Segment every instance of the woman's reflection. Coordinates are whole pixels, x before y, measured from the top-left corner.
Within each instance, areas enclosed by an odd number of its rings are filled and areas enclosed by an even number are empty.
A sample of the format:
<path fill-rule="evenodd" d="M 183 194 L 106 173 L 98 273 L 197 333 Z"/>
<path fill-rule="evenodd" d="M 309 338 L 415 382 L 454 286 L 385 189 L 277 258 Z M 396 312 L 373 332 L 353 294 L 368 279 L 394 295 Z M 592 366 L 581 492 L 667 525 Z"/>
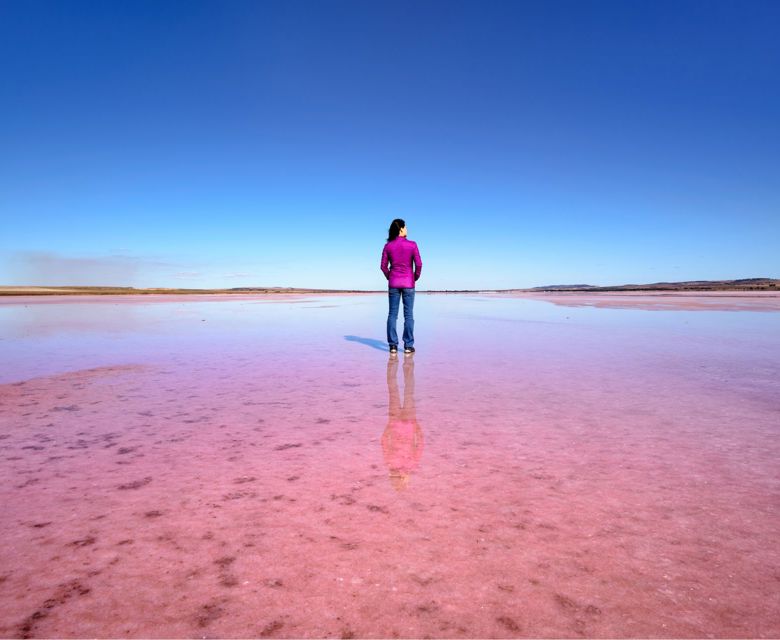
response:
<path fill-rule="evenodd" d="M 390 356 L 387 367 L 387 382 L 389 397 L 389 410 L 388 423 L 382 437 L 382 446 L 385 463 L 388 467 L 390 480 L 394 488 L 399 491 L 407 487 L 412 472 L 418 467 L 423 447 L 423 433 L 417 421 L 414 397 L 414 355 L 404 357 L 403 369 L 404 377 L 404 399 L 402 407 L 397 380 L 398 360 L 397 356 Z"/>

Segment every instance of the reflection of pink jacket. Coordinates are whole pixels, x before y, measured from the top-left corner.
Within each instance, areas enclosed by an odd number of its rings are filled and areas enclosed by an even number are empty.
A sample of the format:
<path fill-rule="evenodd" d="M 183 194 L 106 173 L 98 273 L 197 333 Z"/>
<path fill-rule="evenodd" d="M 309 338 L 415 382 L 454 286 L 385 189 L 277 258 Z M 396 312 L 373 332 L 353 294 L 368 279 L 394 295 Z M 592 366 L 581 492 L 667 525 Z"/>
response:
<path fill-rule="evenodd" d="M 382 447 L 386 466 L 392 471 L 398 471 L 409 473 L 416 469 L 419 464 L 422 455 L 423 443 L 422 431 L 416 421 L 412 420 L 395 419 L 390 421 L 382 437 Z"/>
<path fill-rule="evenodd" d="M 400 236 L 384 245 L 380 267 L 389 282 L 389 287 L 398 288 L 414 288 L 414 282 L 420 278 L 422 263 L 417 243 Z M 388 260 L 391 264 L 388 269 Z M 414 263 L 414 272 L 411 270 Z"/>

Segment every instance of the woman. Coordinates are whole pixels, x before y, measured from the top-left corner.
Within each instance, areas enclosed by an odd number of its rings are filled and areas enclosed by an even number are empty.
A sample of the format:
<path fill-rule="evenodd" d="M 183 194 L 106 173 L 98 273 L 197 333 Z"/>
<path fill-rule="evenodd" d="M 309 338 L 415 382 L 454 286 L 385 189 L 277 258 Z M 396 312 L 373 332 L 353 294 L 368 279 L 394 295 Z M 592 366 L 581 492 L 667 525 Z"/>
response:
<path fill-rule="evenodd" d="M 404 352 L 408 354 L 415 352 L 413 331 L 414 327 L 413 310 L 415 291 L 415 283 L 420 277 L 422 265 L 419 250 L 416 243 L 407 239 L 407 230 L 404 220 L 395 218 L 390 225 L 387 242 L 383 249 L 380 267 L 389 282 L 389 310 L 387 322 L 387 338 L 391 354 L 396 354 L 398 349 L 398 338 L 396 328 L 396 324 L 401 298 L 404 306 L 404 328 L 403 332 Z"/>

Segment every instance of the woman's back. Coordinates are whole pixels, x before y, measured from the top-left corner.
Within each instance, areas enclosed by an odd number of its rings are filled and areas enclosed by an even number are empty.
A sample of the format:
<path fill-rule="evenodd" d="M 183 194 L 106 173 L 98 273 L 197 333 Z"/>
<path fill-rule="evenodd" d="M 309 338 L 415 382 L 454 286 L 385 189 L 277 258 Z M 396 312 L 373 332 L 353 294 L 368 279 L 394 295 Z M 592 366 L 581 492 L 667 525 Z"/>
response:
<path fill-rule="evenodd" d="M 383 249 L 381 263 L 381 269 L 389 280 L 389 287 L 402 288 L 413 288 L 421 273 L 422 263 L 417 243 L 400 236 L 386 243 Z M 391 266 L 388 268 L 388 261 Z"/>

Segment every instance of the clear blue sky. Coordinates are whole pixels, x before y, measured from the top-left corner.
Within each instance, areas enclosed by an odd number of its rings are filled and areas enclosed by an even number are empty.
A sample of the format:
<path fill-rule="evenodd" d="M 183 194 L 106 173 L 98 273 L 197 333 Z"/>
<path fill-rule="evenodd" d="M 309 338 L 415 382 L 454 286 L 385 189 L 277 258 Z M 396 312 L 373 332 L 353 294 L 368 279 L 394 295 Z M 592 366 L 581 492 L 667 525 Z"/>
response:
<path fill-rule="evenodd" d="M 379 259 L 390 220 L 401 216 L 420 247 L 424 265 L 420 289 L 503 288 L 562 283 L 607 284 L 780 275 L 780 2 L 771 1 L 461 2 L 279 2 L 5 1 L 0 6 L 0 284 L 105 284 L 182 287 L 293 286 L 384 289 Z"/>

